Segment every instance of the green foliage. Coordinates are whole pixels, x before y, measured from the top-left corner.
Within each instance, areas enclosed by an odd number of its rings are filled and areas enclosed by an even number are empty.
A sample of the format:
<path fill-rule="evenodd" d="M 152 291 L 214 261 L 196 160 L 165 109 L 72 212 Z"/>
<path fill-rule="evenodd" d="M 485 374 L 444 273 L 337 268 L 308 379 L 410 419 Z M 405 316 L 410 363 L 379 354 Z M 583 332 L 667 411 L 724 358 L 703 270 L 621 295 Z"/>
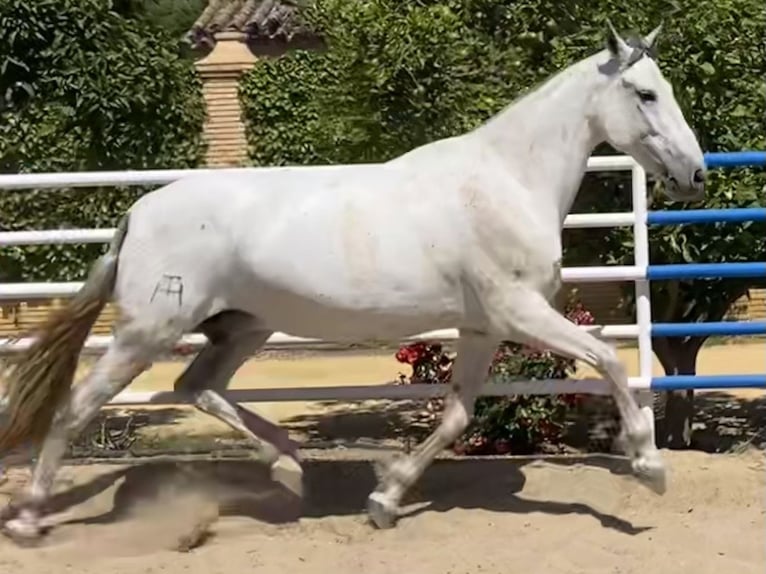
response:
<path fill-rule="evenodd" d="M 0 91 L 5 97 L 0 113 L 0 171 L 8 173 L 30 172 L 191 167 L 199 164 L 203 154 L 202 129 L 204 110 L 200 83 L 191 63 L 179 58 L 175 39 L 144 21 L 121 16 L 108 0 L 0 0 Z M 3 230 L 110 227 L 144 189 L 119 190 L 107 189 L 4 192 L 0 196 L 0 224 Z M 83 246 L 8 248 L 0 253 L 0 279 L 7 281 L 40 280 L 69 280 L 84 277 L 88 265 L 104 248 L 98 245 Z"/>
<path fill-rule="evenodd" d="M 251 158 L 256 165 L 277 165 L 325 163 L 326 157 L 319 157 L 317 134 L 321 117 L 315 100 L 317 87 L 321 85 L 325 76 L 324 57 L 310 52 L 299 51 L 290 56 L 271 61 L 263 61 L 240 82 L 240 96 L 246 125 Z"/>
<path fill-rule="evenodd" d="M 321 54 L 298 53 L 258 65 L 243 81 L 241 91 L 253 159 L 256 164 L 305 163 L 354 163 L 389 159 L 423 143 L 466 131 L 495 111 L 507 97 L 508 85 L 523 86 L 523 61 L 514 59 L 514 52 L 497 50 L 444 3 L 374 1 L 349 3 L 339 0 L 318 1 L 305 15 L 322 34 L 331 49 Z"/>
<path fill-rule="evenodd" d="M 766 87 L 766 57 L 764 53 L 763 31 L 766 26 L 766 15 L 761 4 L 752 0 L 732 0 L 725 2 L 678 2 L 679 12 L 670 16 L 660 39 L 660 65 L 669 81 L 690 125 L 695 128 L 704 151 L 731 151 L 766 148 L 766 136 L 763 129 L 763 106 Z M 766 249 L 766 227 L 763 223 L 723 224 L 662 226 L 650 228 L 650 259 L 652 263 L 727 262 L 762 260 Z M 746 293 L 750 287 L 766 285 L 762 279 L 712 279 L 656 282 L 652 284 L 653 315 L 657 321 L 686 322 L 722 320 L 733 302 Z M 765 179 L 762 171 L 746 169 L 711 170 L 705 200 L 697 205 L 674 203 L 664 198 L 657 186 L 653 189 L 649 209 L 730 208 L 762 206 Z M 570 261 L 593 259 L 587 254 L 598 253 L 598 261 L 608 264 L 633 264 L 633 241 L 631 229 L 613 229 L 605 237 L 570 231 L 568 239 Z M 629 175 L 588 178 L 579 208 L 584 211 L 620 210 L 629 208 Z M 655 340 L 655 349 L 668 374 L 679 372 L 679 364 L 686 371 L 693 370 L 694 356 L 706 338 Z M 625 285 L 626 303 L 634 306 L 632 285 Z M 660 14 L 663 3 L 649 3 L 647 13 Z"/>
<path fill-rule="evenodd" d="M 162 29 L 165 34 L 175 40 L 182 56 L 188 58 L 195 57 L 195 52 L 186 40 L 186 35 L 208 4 L 208 0 L 113 0 L 114 10 L 125 17 L 139 20 L 155 29 Z"/>
<path fill-rule="evenodd" d="M 763 126 L 766 73 L 765 42 L 766 14 L 760 0 L 596 0 L 589 2 L 570 0 L 317 0 L 314 8 L 303 13 L 328 43 L 329 50 L 321 54 L 297 53 L 258 65 L 243 81 L 241 89 L 252 159 L 255 164 L 382 162 L 430 141 L 463 133 L 489 117 L 552 74 L 602 47 L 609 18 L 620 31 L 645 34 L 664 21 L 659 43 L 660 66 L 675 88 L 677 98 L 704 151 L 730 151 L 766 148 Z M 650 229 L 651 261 L 658 264 L 691 261 L 719 262 L 761 259 L 766 251 L 766 227 L 762 224 L 677 226 Z M 757 282 L 730 279 L 655 283 L 652 288 L 653 316 L 662 321 L 715 321 L 724 317 L 731 304 Z M 654 196 L 649 209 L 678 209 L 692 207 L 746 207 L 763 203 L 764 176 L 747 169 L 712 173 L 704 205 L 682 206 Z M 595 235 L 592 230 L 572 230 L 564 234 L 566 264 L 633 264 L 631 230 L 617 229 Z M 612 211 L 630 208 L 630 175 L 621 174 L 587 175 L 575 211 Z M 668 373 L 693 370 L 695 356 L 705 338 L 655 340 L 655 350 Z M 627 304 L 632 306 L 632 285 L 625 284 Z"/>
<path fill-rule="evenodd" d="M 253 161 L 257 164 L 382 162 L 431 140 L 464 133 L 552 74 L 603 46 L 607 17 L 624 33 L 646 33 L 664 20 L 659 43 L 660 66 L 674 86 L 677 99 L 706 151 L 766 148 L 762 126 L 766 68 L 762 38 L 766 16 L 758 0 L 650 0 L 640 3 L 617 0 L 590 2 L 539 0 L 449 0 L 435 1 L 372 0 L 351 3 L 338 0 L 319 0 L 306 16 L 327 41 L 330 50 L 321 54 L 299 53 L 257 66 L 243 82 L 242 91 Z M 653 263 L 751 260 L 766 251 L 764 224 L 724 224 L 652 228 L 651 253 Z M 653 290 L 654 316 L 667 321 L 717 320 L 754 282 L 747 280 L 707 280 L 657 283 Z M 632 263 L 632 230 L 616 229 L 604 235 L 582 230 L 565 232 L 567 263 Z M 764 178 L 748 169 L 712 173 L 704 207 L 745 207 L 759 204 Z M 601 174 L 586 177 L 577 211 L 600 211 L 630 208 L 630 174 Z M 672 204 L 654 194 L 651 209 L 698 207 Z M 632 286 L 626 284 L 628 305 Z"/>

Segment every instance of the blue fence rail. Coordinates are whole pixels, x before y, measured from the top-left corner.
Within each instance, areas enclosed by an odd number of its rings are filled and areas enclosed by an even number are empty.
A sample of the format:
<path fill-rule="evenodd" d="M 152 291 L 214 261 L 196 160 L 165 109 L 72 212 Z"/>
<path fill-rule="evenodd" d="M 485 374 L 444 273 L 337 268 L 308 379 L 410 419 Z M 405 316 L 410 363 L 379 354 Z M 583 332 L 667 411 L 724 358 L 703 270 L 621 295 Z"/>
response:
<path fill-rule="evenodd" d="M 710 169 L 719 168 L 746 167 L 766 167 L 766 151 L 741 151 L 739 152 L 709 152 L 704 154 L 706 167 Z"/>
<path fill-rule="evenodd" d="M 646 274 L 648 280 L 720 278 L 766 278 L 766 262 L 753 262 L 673 264 L 667 265 L 649 265 Z M 762 222 L 766 221 L 766 207 L 749 207 L 751 208 L 659 211 L 647 212 L 647 225 L 657 225 Z M 652 338 L 667 337 L 718 336 L 749 336 L 766 334 L 766 321 L 731 321 L 725 322 L 673 323 L 651 323 L 651 334 Z M 650 388 L 654 391 L 702 389 L 766 388 L 766 373 L 756 374 L 724 375 L 681 375 L 652 377 Z M 766 168 L 766 151 L 746 151 L 742 152 L 715 152 L 703 154 L 708 169 L 744 167 Z M 766 365 L 766 351 L 763 360 Z M 753 254 L 760 257 L 764 254 Z"/>
<path fill-rule="evenodd" d="M 652 377 L 651 382 L 651 390 L 655 391 L 720 389 L 757 388 L 766 388 L 766 374 L 744 374 L 740 375 L 681 375 Z"/>
<path fill-rule="evenodd" d="M 651 337 L 684 337 L 707 336 L 749 336 L 766 334 L 766 321 L 726 321 L 722 322 L 667 323 L 651 323 Z M 763 361 L 766 365 L 766 353 Z"/>
<path fill-rule="evenodd" d="M 646 279 L 653 280 L 691 279 L 714 278 L 766 278 L 766 262 L 734 262 L 730 263 L 696 263 L 649 265 L 646 271 Z"/>
<path fill-rule="evenodd" d="M 766 207 L 750 208 L 714 209 L 680 210 L 651 211 L 647 212 L 647 224 L 654 225 L 694 224 L 705 223 L 727 223 L 762 222 L 766 221 Z"/>

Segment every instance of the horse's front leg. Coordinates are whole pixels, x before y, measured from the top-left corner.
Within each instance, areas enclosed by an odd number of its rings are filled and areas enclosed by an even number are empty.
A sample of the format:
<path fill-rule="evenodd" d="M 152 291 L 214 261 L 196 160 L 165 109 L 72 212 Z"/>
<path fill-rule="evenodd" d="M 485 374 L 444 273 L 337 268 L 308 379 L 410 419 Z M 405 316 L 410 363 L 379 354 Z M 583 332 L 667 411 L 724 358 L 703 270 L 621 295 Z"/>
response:
<path fill-rule="evenodd" d="M 612 394 L 620 412 L 624 428 L 623 436 L 626 453 L 630 458 L 634 474 L 656 493 L 663 494 L 666 489 L 666 469 L 659 452 L 654 444 L 652 415 L 641 412 L 629 388 L 626 370 L 613 347 L 572 323 L 555 310 L 541 293 L 523 284 L 510 283 L 491 290 L 487 298 L 488 307 L 493 310 L 489 316 L 493 332 L 501 334 L 502 338 L 548 349 L 555 353 L 584 362 L 599 372 L 612 386 Z"/>
<path fill-rule="evenodd" d="M 499 341 L 484 335 L 461 331 L 457 347 L 457 355 L 452 376 L 450 393 L 440 425 L 415 451 L 412 455 L 398 459 L 386 470 L 376 490 L 368 498 L 368 509 L 371 520 L 378 528 L 391 528 L 395 523 L 400 502 L 407 489 L 415 483 L 438 454 L 460 436 L 471 420 L 474 410 L 474 402 L 482 384 L 486 380 L 493 356 Z"/>

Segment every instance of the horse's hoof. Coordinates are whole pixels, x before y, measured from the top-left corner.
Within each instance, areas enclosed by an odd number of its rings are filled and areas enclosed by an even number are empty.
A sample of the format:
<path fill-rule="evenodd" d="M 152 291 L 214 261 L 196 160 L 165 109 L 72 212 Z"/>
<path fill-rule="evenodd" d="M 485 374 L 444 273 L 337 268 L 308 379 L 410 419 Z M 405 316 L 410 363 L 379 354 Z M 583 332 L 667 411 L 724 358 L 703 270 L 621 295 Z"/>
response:
<path fill-rule="evenodd" d="M 18 544 L 24 546 L 31 546 L 42 539 L 44 531 L 38 522 L 20 518 L 15 518 L 5 522 L 2 526 L 2 530 L 3 534 Z"/>
<path fill-rule="evenodd" d="M 303 495 L 303 471 L 299 463 L 292 456 L 281 454 L 271 466 L 271 479 L 279 483 L 296 496 L 301 499 Z"/>
<path fill-rule="evenodd" d="M 388 529 L 393 528 L 396 524 L 397 514 L 397 508 L 391 505 L 382 492 L 376 492 L 370 494 L 368 498 L 368 514 L 373 525 L 379 529 Z"/>
<path fill-rule="evenodd" d="M 667 474 L 664 462 L 662 460 L 659 451 L 653 450 L 646 454 L 633 460 L 631 465 L 637 479 L 656 494 L 663 495 L 667 490 Z"/>

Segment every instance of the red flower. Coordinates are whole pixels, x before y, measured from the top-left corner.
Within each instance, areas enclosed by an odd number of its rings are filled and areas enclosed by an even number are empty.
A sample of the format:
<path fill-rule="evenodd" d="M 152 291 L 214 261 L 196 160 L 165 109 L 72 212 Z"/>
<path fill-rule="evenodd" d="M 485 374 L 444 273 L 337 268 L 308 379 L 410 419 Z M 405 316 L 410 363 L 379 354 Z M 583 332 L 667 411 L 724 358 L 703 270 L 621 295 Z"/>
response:
<path fill-rule="evenodd" d="M 556 436 L 559 429 L 557 425 L 556 425 L 550 421 L 545 420 L 540 422 L 539 428 L 541 433 L 543 437 L 550 438 Z"/>
<path fill-rule="evenodd" d="M 583 304 L 578 302 L 575 306 L 566 313 L 567 318 L 572 322 L 578 325 L 590 325 L 595 323 L 595 320 L 591 312 L 584 308 Z"/>
<path fill-rule="evenodd" d="M 401 347 L 397 352 L 395 356 L 398 361 L 407 364 L 414 365 L 421 360 L 428 350 L 426 343 L 418 342 Z"/>

